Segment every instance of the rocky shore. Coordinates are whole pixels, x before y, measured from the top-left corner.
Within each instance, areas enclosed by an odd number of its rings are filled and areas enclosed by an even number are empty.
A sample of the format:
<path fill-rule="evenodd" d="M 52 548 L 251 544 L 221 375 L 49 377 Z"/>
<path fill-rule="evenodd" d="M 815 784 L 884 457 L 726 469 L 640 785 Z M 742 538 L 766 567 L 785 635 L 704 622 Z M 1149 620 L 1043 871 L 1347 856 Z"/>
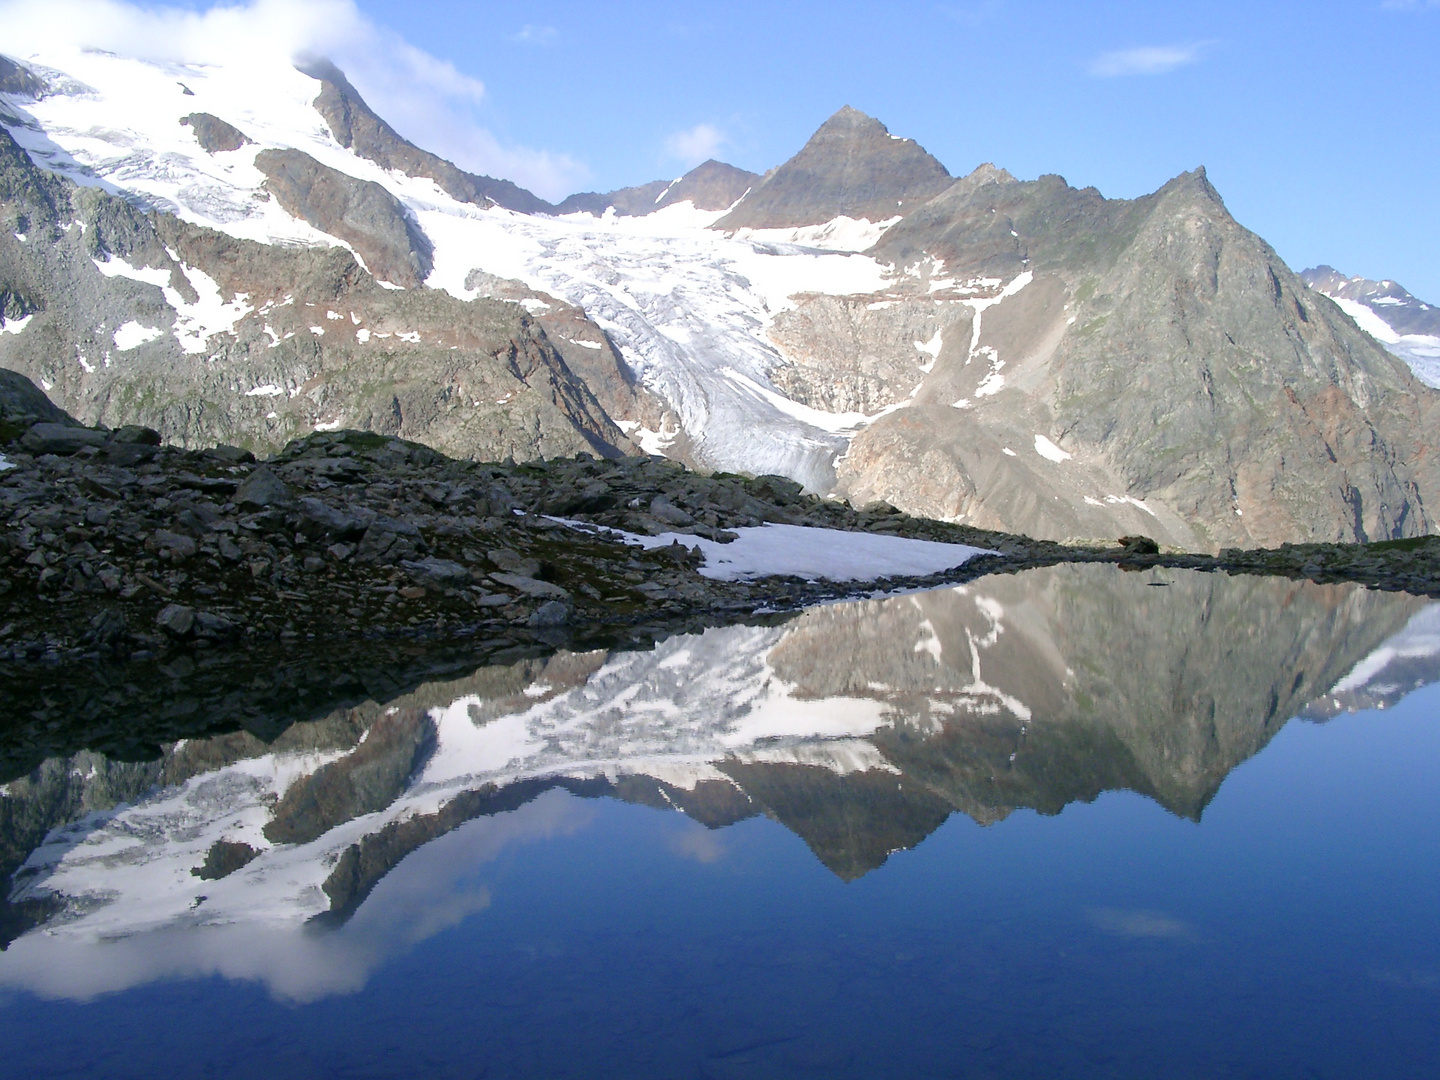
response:
<path fill-rule="evenodd" d="M 348 696 L 381 698 L 446 670 L 565 648 L 644 646 L 669 634 L 733 622 L 781 618 L 814 602 L 897 589 L 919 589 L 1060 562 L 1081 561 L 1287 575 L 1440 596 L 1440 537 L 1365 545 L 1307 545 L 1206 556 L 1162 551 L 1142 536 L 1104 547 L 1072 547 L 903 515 L 884 503 L 861 508 L 810 496 L 784 477 L 703 476 L 660 458 L 569 458 L 520 464 L 456 461 L 418 444 L 359 431 L 314 432 L 263 463 L 237 447 L 178 450 L 145 428 L 89 429 L 63 415 L 27 385 L 8 388 L 0 408 L 0 688 L 13 707 L 0 758 L 81 739 L 96 746 L 96 725 L 112 730 L 102 741 L 114 752 L 146 753 L 158 729 L 150 723 L 146 746 L 129 746 L 125 716 L 172 717 L 176 738 L 203 727 L 274 729 Z M 780 523 L 965 544 L 995 551 L 942 574 L 845 583 L 785 576 L 721 582 L 698 572 L 704 557 L 679 543 L 644 549 L 611 532 L 688 534 L 723 543 L 738 529 Z"/>

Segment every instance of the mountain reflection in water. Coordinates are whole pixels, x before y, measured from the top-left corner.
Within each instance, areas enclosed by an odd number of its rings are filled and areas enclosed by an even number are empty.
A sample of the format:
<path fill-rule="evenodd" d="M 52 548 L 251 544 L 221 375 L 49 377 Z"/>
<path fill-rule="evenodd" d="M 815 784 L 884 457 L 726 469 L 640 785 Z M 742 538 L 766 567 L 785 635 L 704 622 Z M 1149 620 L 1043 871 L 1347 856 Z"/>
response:
<path fill-rule="evenodd" d="M 796 833 L 833 874 L 852 881 L 922 840 L 957 810 L 986 825 L 1026 807 L 1047 815 L 1115 788 L 1141 793 L 1177 815 L 1197 820 L 1230 771 L 1262 749 L 1288 719 L 1386 704 L 1439 675 L 1440 610 L 1415 597 L 1278 579 L 1171 572 L 1122 573 L 1110 566 L 1060 566 L 929 593 L 815 608 L 780 626 L 738 626 L 669 639 L 649 652 L 565 654 L 498 667 L 292 727 L 268 746 L 245 732 L 173 745 L 158 762 L 121 763 L 90 752 L 47 762 L 0 797 L 0 869 L 14 876 L 3 925 L 0 985 L 78 999 L 167 977 L 213 974 L 264 981 L 276 994 L 302 1000 L 358 988 L 384 958 L 485 908 L 490 898 L 477 870 L 508 846 L 581 828 L 587 803 L 545 794 L 554 789 L 680 811 L 712 830 L 764 813 Z M 707 832 L 685 839 L 693 858 L 707 858 Z"/>

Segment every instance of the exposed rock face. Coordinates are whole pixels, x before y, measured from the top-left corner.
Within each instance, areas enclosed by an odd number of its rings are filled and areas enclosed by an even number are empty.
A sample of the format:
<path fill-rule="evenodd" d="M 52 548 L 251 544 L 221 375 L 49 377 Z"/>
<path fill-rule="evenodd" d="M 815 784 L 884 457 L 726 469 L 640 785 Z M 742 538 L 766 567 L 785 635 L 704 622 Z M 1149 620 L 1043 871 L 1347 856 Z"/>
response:
<path fill-rule="evenodd" d="M 181 124 L 192 128 L 199 143 L 210 154 L 237 150 L 252 142 L 239 129 L 212 114 L 200 112 L 189 114 L 181 119 Z"/>
<path fill-rule="evenodd" d="M 762 180 L 732 212 L 715 224 L 715 229 L 778 228 L 820 224 L 841 216 L 879 222 L 904 214 L 949 187 L 953 179 L 945 168 L 914 141 L 891 136 L 882 123 L 847 105 L 825 122 L 800 152 Z"/>
<path fill-rule="evenodd" d="M 148 215 L 95 189 L 80 189 L 36 167 L 6 133 L 0 136 L 0 284 L 7 320 L 28 319 L 24 334 L 0 334 L 0 365 L 24 373 L 86 423 L 145 423 L 181 445 L 237 444 L 265 452 L 321 424 L 361 427 L 427 442 L 457 456 L 497 460 L 589 452 L 610 455 L 633 448 L 523 306 L 498 300 L 460 301 L 440 291 L 382 289 L 345 249 L 283 248 L 242 241 L 159 214 Z M 186 269 L 202 271 L 210 306 L 229 310 L 229 326 L 198 325 L 186 315 L 201 298 Z M 601 370 L 613 351 L 567 345 L 596 367 L 596 383 L 625 384 L 619 371 L 607 380 Z M 604 341 L 603 333 L 572 310 L 567 316 L 568 337 Z M 143 341 L 114 336 L 133 324 Z"/>
<path fill-rule="evenodd" d="M 314 104 L 339 143 L 362 157 L 409 176 L 423 176 L 434 180 L 441 188 L 459 201 L 480 204 L 495 203 L 520 213 L 542 213 L 554 210 L 550 204 L 511 182 L 468 173 L 436 155 L 421 149 L 402 137 L 370 108 L 340 70 L 326 60 L 303 65 L 301 71 L 321 81 L 321 91 Z"/>
<path fill-rule="evenodd" d="M 745 195 L 763 178 L 758 175 L 710 158 L 675 181 L 655 181 L 641 186 L 621 189 L 604 194 L 587 192 L 570 196 L 555 208 L 557 213 L 587 212 L 599 216 L 612 207 L 618 216 L 644 215 L 673 204 L 688 201 L 698 210 L 717 211 L 729 208 Z"/>
<path fill-rule="evenodd" d="M 267 178 L 266 187 L 289 213 L 350 244 L 376 278 L 409 288 L 420 286 L 432 268 L 432 247 L 421 229 L 407 214 L 402 204 L 381 185 L 353 177 L 321 164 L 309 155 L 297 150 L 264 150 L 256 156 L 255 165 Z"/>
<path fill-rule="evenodd" d="M 856 437 L 838 470 L 841 488 L 859 501 L 883 497 L 908 510 L 1049 538 L 1108 537 L 1136 531 L 1198 550 L 1302 540 L 1364 540 L 1423 534 L 1431 529 L 1440 483 L 1430 446 L 1439 399 L 1325 299 L 1317 298 L 1265 243 L 1235 222 L 1201 171 L 1183 175 L 1150 196 L 1126 202 L 1071 188 L 1056 176 L 1024 183 L 986 166 L 890 228 L 874 249 L 931 298 L 946 298 L 961 313 L 945 330 L 933 369 L 887 395 L 911 394 L 910 405 L 876 421 Z M 915 341 L 937 323 L 932 313 L 915 325 Z"/>

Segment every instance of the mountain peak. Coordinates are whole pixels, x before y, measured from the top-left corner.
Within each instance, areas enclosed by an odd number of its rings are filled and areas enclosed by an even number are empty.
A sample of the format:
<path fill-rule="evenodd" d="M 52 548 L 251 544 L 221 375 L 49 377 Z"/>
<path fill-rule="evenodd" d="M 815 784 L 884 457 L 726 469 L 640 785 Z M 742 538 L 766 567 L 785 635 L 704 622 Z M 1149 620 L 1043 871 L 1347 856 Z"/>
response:
<path fill-rule="evenodd" d="M 795 156 L 766 177 L 734 210 L 717 224 L 716 228 L 782 228 L 820 224 L 841 216 L 874 221 L 890 220 L 948 188 L 953 179 L 943 165 L 912 140 L 891 135 L 884 124 L 847 104 L 825 121 Z"/>

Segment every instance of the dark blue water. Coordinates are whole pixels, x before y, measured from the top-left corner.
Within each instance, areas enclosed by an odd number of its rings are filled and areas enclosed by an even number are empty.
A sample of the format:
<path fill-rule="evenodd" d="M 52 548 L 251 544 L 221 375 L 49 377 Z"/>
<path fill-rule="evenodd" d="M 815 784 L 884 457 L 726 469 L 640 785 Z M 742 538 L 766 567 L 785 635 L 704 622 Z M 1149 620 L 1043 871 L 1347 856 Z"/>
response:
<path fill-rule="evenodd" d="M 424 895 L 432 932 L 378 961 L 359 988 L 304 1003 L 277 999 L 252 982 L 167 981 L 76 1004 L 13 994 L 0 1007 L 4 1076 L 453 1077 L 1112 1077 L 1430 1077 L 1440 1058 L 1440 688 L 1426 688 L 1390 711 L 1348 714 L 1323 725 L 1293 723 L 1228 778 L 1198 825 L 1132 793 L 1110 793 L 1049 818 L 1023 811 L 987 828 L 957 815 L 917 846 L 849 884 L 826 871 L 797 837 L 764 817 L 708 832 L 680 814 L 551 792 L 516 812 L 466 824 L 410 856 L 367 900 L 376 917 L 347 925 L 358 951 Z"/>

